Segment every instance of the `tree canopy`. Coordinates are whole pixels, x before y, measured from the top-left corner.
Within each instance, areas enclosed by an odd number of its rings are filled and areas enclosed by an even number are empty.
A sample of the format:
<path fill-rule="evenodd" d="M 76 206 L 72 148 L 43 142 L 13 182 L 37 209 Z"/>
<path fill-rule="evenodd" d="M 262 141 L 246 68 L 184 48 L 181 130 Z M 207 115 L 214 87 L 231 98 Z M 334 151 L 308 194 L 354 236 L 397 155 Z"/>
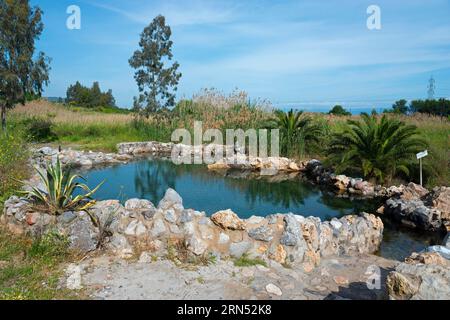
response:
<path fill-rule="evenodd" d="M 341 116 L 348 116 L 352 114 L 349 112 L 340 105 L 337 105 L 333 107 L 332 110 L 329 111 L 329 114 Z"/>
<path fill-rule="evenodd" d="M 98 82 L 94 82 L 90 88 L 82 85 L 78 81 L 73 85 L 72 85 L 67 89 L 66 100 L 67 103 L 82 107 L 90 108 L 99 107 L 115 107 L 115 99 L 110 88 L 107 92 L 101 92 L 100 86 Z"/>
<path fill-rule="evenodd" d="M 2 0 L 0 3 L 0 100 L 2 124 L 3 130 L 6 130 L 6 110 L 12 108 L 19 103 L 25 104 L 27 96 L 32 95 L 41 96 L 44 86 L 48 85 L 50 68 L 49 66 L 50 60 L 43 52 L 39 52 L 36 57 L 34 56 L 35 50 L 35 40 L 39 39 L 44 27 L 41 20 L 42 12 L 39 7 L 30 7 L 28 0 Z"/>
<path fill-rule="evenodd" d="M 140 94 L 134 98 L 134 109 L 147 117 L 151 114 L 161 110 L 174 106 L 175 102 L 175 93 L 181 74 L 177 72 L 179 65 L 177 62 L 170 63 L 173 57 L 172 50 L 173 43 L 170 39 L 171 35 L 171 28 L 165 24 L 165 20 L 164 16 L 159 15 L 143 30 L 139 44 L 139 50 L 136 50 L 133 55 L 129 60 L 130 66 L 136 70 L 134 77 L 137 83 Z"/>

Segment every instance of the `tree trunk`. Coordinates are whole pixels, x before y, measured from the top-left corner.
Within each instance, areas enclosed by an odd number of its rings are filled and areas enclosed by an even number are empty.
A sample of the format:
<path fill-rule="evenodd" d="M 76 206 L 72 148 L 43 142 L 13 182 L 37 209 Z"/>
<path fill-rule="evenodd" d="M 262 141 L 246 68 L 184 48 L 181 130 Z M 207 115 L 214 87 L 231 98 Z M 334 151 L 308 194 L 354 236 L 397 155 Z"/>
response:
<path fill-rule="evenodd" d="M 3 133 L 6 133 L 6 105 L 2 105 L 1 108 L 1 119 L 2 129 Z"/>

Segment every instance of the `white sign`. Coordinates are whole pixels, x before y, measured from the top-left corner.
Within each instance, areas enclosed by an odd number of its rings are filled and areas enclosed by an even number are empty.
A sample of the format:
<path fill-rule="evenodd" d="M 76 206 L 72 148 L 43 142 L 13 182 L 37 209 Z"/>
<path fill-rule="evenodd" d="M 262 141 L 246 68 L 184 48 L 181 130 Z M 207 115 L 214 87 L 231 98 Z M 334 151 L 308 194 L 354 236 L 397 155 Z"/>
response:
<path fill-rule="evenodd" d="M 425 151 L 421 152 L 416 155 L 418 160 L 419 159 L 426 157 L 427 155 L 428 157 L 428 152 L 426 149 Z"/>

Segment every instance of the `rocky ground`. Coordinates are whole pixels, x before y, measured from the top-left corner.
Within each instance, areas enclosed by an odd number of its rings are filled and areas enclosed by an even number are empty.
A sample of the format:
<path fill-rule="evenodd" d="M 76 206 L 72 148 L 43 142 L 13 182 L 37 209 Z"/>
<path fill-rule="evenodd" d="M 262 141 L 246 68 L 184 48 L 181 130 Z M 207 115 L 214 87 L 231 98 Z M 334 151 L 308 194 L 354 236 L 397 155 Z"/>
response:
<path fill-rule="evenodd" d="M 350 299 L 387 299 L 386 277 L 388 273 L 394 269 L 396 262 L 372 255 L 330 257 L 323 260 L 321 266 L 308 273 L 301 269 L 284 267 L 274 262 L 266 267 L 261 265 L 237 268 L 231 260 L 223 260 L 207 266 L 186 265 L 178 266 L 171 261 L 165 259 L 154 261 L 143 256 L 139 261 L 128 261 L 104 256 L 91 259 L 85 262 L 77 272 L 71 274 L 78 287 L 83 287 L 92 299 L 172 299 L 187 300 L 210 299 L 293 299 L 297 300 Z M 379 283 L 376 274 L 376 270 L 380 271 Z M 369 286 L 374 284 L 375 288 Z"/>

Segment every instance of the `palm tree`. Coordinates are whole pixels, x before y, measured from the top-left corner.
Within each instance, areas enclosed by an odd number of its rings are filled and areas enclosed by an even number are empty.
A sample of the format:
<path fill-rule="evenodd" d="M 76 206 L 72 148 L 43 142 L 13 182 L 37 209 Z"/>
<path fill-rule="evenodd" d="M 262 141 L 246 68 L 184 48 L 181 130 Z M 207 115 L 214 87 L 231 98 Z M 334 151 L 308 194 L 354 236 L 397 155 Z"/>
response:
<path fill-rule="evenodd" d="M 318 142 L 321 134 L 321 127 L 314 122 L 312 118 L 303 115 L 303 111 L 294 111 L 291 109 L 288 113 L 280 110 L 275 111 L 275 117 L 270 122 L 270 128 L 275 128 L 280 130 L 281 153 L 287 155 L 293 155 L 296 151 L 300 153 L 300 156 L 303 156 L 306 150 L 306 142 Z"/>
<path fill-rule="evenodd" d="M 352 167 L 361 171 L 365 178 L 370 179 L 374 179 L 380 182 L 384 182 L 393 178 L 397 173 L 401 172 L 409 177 L 409 168 L 416 153 L 426 146 L 426 142 L 418 137 L 417 127 L 413 125 L 407 125 L 403 122 L 397 119 L 389 118 L 385 115 L 379 120 L 375 114 L 370 116 L 365 113 L 361 115 L 363 121 L 348 120 L 346 125 L 343 131 L 335 134 L 331 140 L 330 146 L 328 150 L 329 160 L 337 166 L 336 171 L 341 172 Z"/>

